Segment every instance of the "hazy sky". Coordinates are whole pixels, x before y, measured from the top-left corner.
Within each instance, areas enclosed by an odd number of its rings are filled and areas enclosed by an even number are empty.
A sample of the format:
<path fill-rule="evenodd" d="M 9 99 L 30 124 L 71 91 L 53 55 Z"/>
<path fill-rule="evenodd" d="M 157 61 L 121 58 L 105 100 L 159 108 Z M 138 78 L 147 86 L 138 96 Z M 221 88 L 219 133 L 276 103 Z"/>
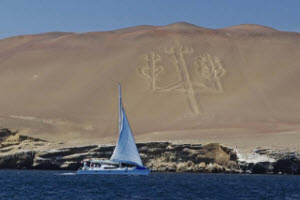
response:
<path fill-rule="evenodd" d="M 300 32 L 300 0 L 198 0 L 121 0 L 117 1 L 111 0 L 13 0 L 0 0 L 0 38 L 10 37 L 10 36 L 45 32 L 56 31 L 79 32 L 99 31 L 110 30 L 139 25 L 165 25 L 176 22 L 183 21 L 209 28 L 220 28 L 244 23 L 259 24 L 272 27 L 280 30 Z"/>

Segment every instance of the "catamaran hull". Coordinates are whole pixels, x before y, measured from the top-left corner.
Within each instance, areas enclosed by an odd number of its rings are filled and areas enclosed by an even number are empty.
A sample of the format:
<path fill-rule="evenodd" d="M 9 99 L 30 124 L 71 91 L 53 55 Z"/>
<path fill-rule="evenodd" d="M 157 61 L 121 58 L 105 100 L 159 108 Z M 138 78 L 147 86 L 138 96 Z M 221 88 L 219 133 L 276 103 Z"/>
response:
<path fill-rule="evenodd" d="M 142 175 L 146 176 L 149 175 L 150 171 L 150 169 L 140 169 L 122 170 L 123 169 L 117 170 L 119 169 L 111 170 L 99 170 L 89 169 L 87 170 L 79 170 L 75 173 L 79 175 L 85 174 L 83 175 L 86 175 L 90 174 L 94 175 L 98 174 L 96 175 Z"/>

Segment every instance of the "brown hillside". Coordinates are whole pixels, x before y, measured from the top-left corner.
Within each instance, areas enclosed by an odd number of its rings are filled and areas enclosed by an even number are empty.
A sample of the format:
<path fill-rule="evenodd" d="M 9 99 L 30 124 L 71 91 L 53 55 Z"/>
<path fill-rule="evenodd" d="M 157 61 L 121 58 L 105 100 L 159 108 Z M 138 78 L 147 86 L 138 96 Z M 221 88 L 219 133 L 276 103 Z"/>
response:
<path fill-rule="evenodd" d="M 19 36 L 0 40 L 0 89 L 1 93 L 0 110 L 0 123 L 1 127 L 16 128 L 23 134 L 52 141 L 63 141 L 69 144 L 89 144 L 115 142 L 117 136 L 118 110 L 118 82 L 122 83 L 123 100 L 136 140 L 140 142 L 147 141 L 170 140 L 174 142 L 220 142 L 231 145 L 246 146 L 299 147 L 300 139 L 300 34 L 280 31 L 266 27 L 255 25 L 243 25 L 221 29 L 208 29 L 185 23 L 177 23 L 165 26 L 142 26 L 106 32 L 93 32 L 81 34 L 56 32 L 34 35 Z"/>

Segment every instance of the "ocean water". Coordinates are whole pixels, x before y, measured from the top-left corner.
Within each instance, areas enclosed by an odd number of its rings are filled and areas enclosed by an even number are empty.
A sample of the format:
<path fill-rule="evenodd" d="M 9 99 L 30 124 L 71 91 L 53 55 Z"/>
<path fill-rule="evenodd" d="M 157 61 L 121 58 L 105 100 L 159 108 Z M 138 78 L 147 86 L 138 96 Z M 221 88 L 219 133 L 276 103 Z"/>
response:
<path fill-rule="evenodd" d="M 152 173 L 149 177 L 135 176 L 116 176 L 82 175 L 75 175 L 74 172 L 54 171 L 0 170 L 0 199 L 73 199 L 89 200 L 96 199 L 194 199 L 220 199 L 224 200 L 243 199 L 245 200 L 272 199 L 300 199 L 300 176 L 272 175 L 246 175 L 224 174 L 186 174 L 164 173 Z"/>

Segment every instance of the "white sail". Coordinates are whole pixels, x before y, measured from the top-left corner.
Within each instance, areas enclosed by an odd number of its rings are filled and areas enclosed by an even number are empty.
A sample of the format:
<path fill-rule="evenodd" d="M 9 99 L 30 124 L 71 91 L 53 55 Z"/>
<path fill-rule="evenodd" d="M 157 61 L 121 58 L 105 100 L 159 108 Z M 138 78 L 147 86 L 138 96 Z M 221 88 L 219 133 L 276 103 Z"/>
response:
<path fill-rule="evenodd" d="M 120 113 L 119 120 L 119 138 L 117 144 L 115 148 L 112 156 L 110 160 L 117 162 L 130 164 L 142 167 L 143 165 L 137 148 L 128 122 L 126 114 L 121 102 L 121 92 L 119 89 L 120 99 L 119 106 L 120 110 L 119 115 Z"/>

